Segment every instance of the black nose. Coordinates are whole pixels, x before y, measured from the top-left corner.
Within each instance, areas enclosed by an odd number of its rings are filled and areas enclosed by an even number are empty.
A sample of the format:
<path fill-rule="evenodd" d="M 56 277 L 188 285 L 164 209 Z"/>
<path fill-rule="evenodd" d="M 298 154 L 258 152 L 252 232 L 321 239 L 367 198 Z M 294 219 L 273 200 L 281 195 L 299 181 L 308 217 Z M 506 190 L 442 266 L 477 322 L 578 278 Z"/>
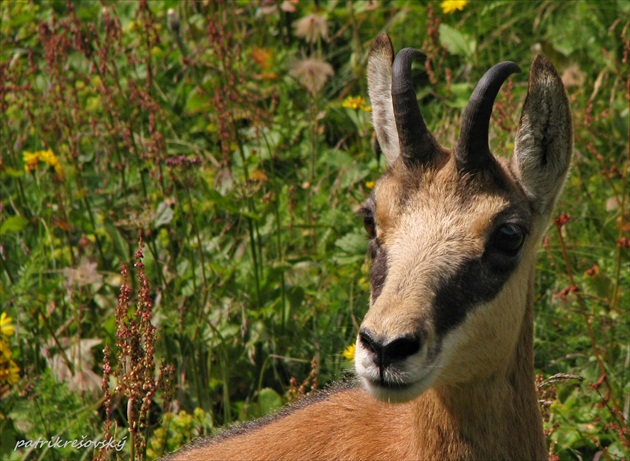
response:
<path fill-rule="evenodd" d="M 373 334 L 368 329 L 360 329 L 359 336 L 362 346 L 372 354 L 374 355 L 373 360 L 378 365 L 382 372 L 385 368 L 393 363 L 401 361 L 418 352 L 421 347 L 421 340 L 416 336 L 406 336 L 400 337 L 386 344 L 375 339 Z"/>

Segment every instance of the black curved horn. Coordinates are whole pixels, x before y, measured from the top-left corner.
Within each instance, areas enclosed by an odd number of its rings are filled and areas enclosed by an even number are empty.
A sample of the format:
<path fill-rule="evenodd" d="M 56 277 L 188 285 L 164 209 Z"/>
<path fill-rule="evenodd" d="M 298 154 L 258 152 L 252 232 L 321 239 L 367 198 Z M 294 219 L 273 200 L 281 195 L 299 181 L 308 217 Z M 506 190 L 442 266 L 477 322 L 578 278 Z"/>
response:
<path fill-rule="evenodd" d="M 428 130 L 420 112 L 411 78 L 411 64 L 413 59 L 426 56 L 416 49 L 406 48 L 399 51 L 394 60 L 392 72 L 392 86 L 391 91 L 393 108 L 400 145 L 400 151 L 407 166 L 415 164 L 428 162 L 436 152 L 437 144 L 433 137 Z"/>
<path fill-rule="evenodd" d="M 497 64 L 489 69 L 479 81 L 470 99 L 463 116 L 459 140 L 455 152 L 456 164 L 460 170 L 472 172 L 480 170 L 493 158 L 488 145 L 489 124 L 494 102 L 500 88 L 509 75 L 520 71 L 519 66 L 512 62 L 508 61 Z"/>

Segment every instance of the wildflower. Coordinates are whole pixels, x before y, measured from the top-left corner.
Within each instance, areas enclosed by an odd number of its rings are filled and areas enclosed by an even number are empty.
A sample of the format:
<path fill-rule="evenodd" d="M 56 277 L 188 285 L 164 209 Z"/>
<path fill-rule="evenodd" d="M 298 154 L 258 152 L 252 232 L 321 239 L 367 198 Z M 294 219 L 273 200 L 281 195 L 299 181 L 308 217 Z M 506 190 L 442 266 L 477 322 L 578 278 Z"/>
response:
<path fill-rule="evenodd" d="M 584 273 L 587 277 L 592 279 L 598 276 L 600 273 L 601 272 L 599 267 L 595 264 L 593 264 L 591 268 L 585 271 Z"/>
<path fill-rule="evenodd" d="M 354 96 L 349 96 L 342 102 L 342 107 L 351 109 L 356 110 L 361 110 L 367 112 L 371 112 L 371 107 L 366 106 L 364 98 L 360 96 L 352 97 Z"/>
<path fill-rule="evenodd" d="M 63 178 L 63 171 L 60 162 L 51 149 L 40 152 L 41 155 L 40 160 L 43 162 L 48 164 L 53 167 L 59 178 Z"/>
<path fill-rule="evenodd" d="M 25 171 L 27 172 L 31 172 L 35 170 L 37 166 L 39 159 L 39 152 L 32 153 L 30 152 L 24 152 L 23 155 L 23 160 L 25 164 Z"/>
<path fill-rule="evenodd" d="M 264 1 L 262 6 L 258 9 L 258 14 L 264 15 L 268 15 L 275 14 L 281 11 L 292 13 L 296 11 L 295 5 L 297 4 L 299 0 L 285 0 L 278 6 L 277 3 L 272 1 Z"/>
<path fill-rule="evenodd" d="M 76 286 L 80 288 L 86 286 L 94 284 L 100 287 L 103 277 L 97 270 L 97 263 L 91 263 L 87 260 L 83 259 L 77 268 L 64 268 L 64 275 L 69 286 Z"/>
<path fill-rule="evenodd" d="M 7 384 L 11 385 L 17 383 L 19 379 L 19 368 L 12 359 L 12 352 L 6 339 L 14 334 L 14 328 L 11 324 L 13 319 L 3 312 L 0 316 L 0 386 Z"/>
<path fill-rule="evenodd" d="M 11 317 L 8 317 L 7 313 L 3 312 L 0 316 L 0 331 L 1 335 L 6 337 L 14 335 L 14 327 L 11 323 L 13 321 Z"/>
<path fill-rule="evenodd" d="M 375 181 L 366 181 L 365 186 L 369 189 L 373 189 L 374 185 L 375 185 Z"/>
<path fill-rule="evenodd" d="M 467 4 L 469 0 L 446 0 L 442 1 L 440 5 L 444 14 L 449 14 L 453 13 L 458 10 L 462 11 Z"/>
<path fill-rule="evenodd" d="M 354 360 L 356 348 L 356 343 L 353 343 L 353 344 L 349 346 L 344 350 L 343 355 L 348 360 L 353 362 Z"/>
<path fill-rule="evenodd" d="M 51 149 L 43 151 L 31 152 L 24 151 L 23 156 L 23 160 L 25 164 L 25 172 L 34 172 L 37 168 L 40 161 L 47 164 L 54 169 L 58 179 L 63 180 L 64 178 L 63 168 L 59 160 Z"/>
<path fill-rule="evenodd" d="M 267 48 L 257 47 L 252 50 L 251 54 L 252 58 L 257 65 L 264 69 L 268 69 L 271 65 L 270 61 L 273 56 L 273 52 Z"/>
<path fill-rule="evenodd" d="M 269 72 L 265 71 L 260 74 L 254 74 L 255 77 L 258 78 L 265 80 L 275 80 L 278 78 L 278 74 L 274 72 Z"/>
<path fill-rule="evenodd" d="M 144 244 L 140 232 L 139 249 L 135 254 L 135 265 L 138 289 L 137 295 L 138 301 L 134 308 L 129 304 L 133 291 L 128 279 L 129 269 L 124 263 L 121 269 L 123 279 L 115 315 L 116 327 L 116 337 L 115 342 L 119 366 L 114 374 L 117 381 L 116 393 L 127 398 L 127 416 L 129 432 L 135 439 L 135 447 L 143 452 L 148 447 L 144 429 L 149 425 L 150 408 L 158 390 L 163 390 L 163 399 L 167 405 L 171 398 L 170 391 L 173 381 L 173 367 L 165 364 L 160 365 L 159 375 L 156 370 L 155 346 L 158 328 L 151 323 L 154 303 L 143 260 L 144 256 Z M 108 406 L 104 432 L 110 432 L 111 423 L 111 394 L 106 393 L 105 400 Z M 102 388 L 107 389 L 109 374 L 103 380 Z M 111 373 L 109 357 L 104 367 Z M 101 453 L 101 458 L 105 460 L 105 448 Z"/>
<path fill-rule="evenodd" d="M 572 285 L 567 287 L 566 287 L 560 292 L 552 295 L 552 300 L 559 298 L 565 301 L 570 294 L 580 291 L 577 285 Z"/>
<path fill-rule="evenodd" d="M 562 212 L 559 216 L 554 219 L 554 224 L 560 229 L 566 225 L 571 219 L 569 215 L 564 212 Z"/>
<path fill-rule="evenodd" d="M 12 357 L 12 352 L 9 347 L 9 345 L 4 342 L 0 339 L 0 367 L 2 367 L 5 363 L 10 361 Z"/>
<path fill-rule="evenodd" d="M 15 361 L 10 360 L 6 366 L 0 367 L 0 384 L 5 383 L 11 385 L 17 383 L 19 380 L 19 372 L 20 368 L 16 365 Z"/>
<path fill-rule="evenodd" d="M 257 47 L 252 50 L 251 55 L 252 59 L 263 71 L 259 74 L 253 74 L 254 77 L 258 79 L 269 80 L 273 80 L 277 79 L 277 73 L 269 71 L 272 65 L 273 52 L 269 49 L 260 47 Z"/>
<path fill-rule="evenodd" d="M 167 12 L 167 23 L 168 27 L 175 36 L 179 36 L 180 32 L 180 27 L 181 25 L 179 17 L 173 8 L 169 8 Z"/>
<path fill-rule="evenodd" d="M 296 36 L 303 38 L 309 43 L 315 43 L 320 39 L 326 40 L 328 37 L 328 27 L 326 21 L 323 17 L 314 14 L 310 14 L 294 22 L 293 27 L 294 27 Z"/>
<path fill-rule="evenodd" d="M 316 58 L 309 58 L 296 63 L 290 73 L 290 75 L 298 79 L 301 85 L 305 87 L 311 94 L 315 94 L 320 91 L 328 79 L 330 77 L 334 75 L 333 68 L 327 63 Z"/>

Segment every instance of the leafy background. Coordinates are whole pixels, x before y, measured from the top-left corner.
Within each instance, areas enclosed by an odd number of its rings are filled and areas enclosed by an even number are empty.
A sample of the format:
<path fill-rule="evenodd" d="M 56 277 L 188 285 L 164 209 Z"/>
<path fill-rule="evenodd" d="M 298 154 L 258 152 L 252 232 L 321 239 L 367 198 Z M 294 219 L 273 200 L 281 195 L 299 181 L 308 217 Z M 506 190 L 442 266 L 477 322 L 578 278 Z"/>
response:
<path fill-rule="evenodd" d="M 424 49 L 428 61 L 414 65 L 414 79 L 426 123 L 446 146 L 455 142 L 461 110 L 482 73 L 500 60 L 514 60 L 524 69 L 503 88 L 494 110 L 491 143 L 497 155 L 509 155 L 526 88 L 526 72 L 536 52 L 550 56 L 565 82 L 574 116 L 576 159 L 555 219 L 541 247 L 536 282 L 536 365 L 551 459 L 625 459 L 629 450 L 630 362 L 628 300 L 628 169 L 630 3 L 623 1 L 450 1 L 244 1 L 23 2 L 4 0 L 0 3 L 1 206 L 0 459 L 154 459 L 229 422 L 255 418 L 351 372 L 352 364 L 342 353 L 352 344 L 368 300 L 365 251 L 367 243 L 355 213 L 384 166 L 372 151 L 369 103 L 366 99 L 365 64 L 370 42 L 379 32 L 388 31 L 397 49 L 408 46 Z M 103 441 L 125 441 L 121 450 L 26 445 L 26 440 Z"/>

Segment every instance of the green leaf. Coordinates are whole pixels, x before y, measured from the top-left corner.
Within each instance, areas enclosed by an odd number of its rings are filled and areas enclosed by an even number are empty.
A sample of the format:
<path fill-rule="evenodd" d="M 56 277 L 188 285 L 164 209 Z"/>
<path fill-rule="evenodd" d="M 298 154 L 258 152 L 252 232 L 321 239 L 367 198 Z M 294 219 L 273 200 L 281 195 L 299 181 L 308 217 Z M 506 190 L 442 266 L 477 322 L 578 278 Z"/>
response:
<path fill-rule="evenodd" d="M 12 216 L 5 220 L 0 228 L 0 235 L 4 235 L 6 233 L 13 233 L 22 231 L 27 225 L 29 221 L 25 218 L 21 216 Z"/>
<path fill-rule="evenodd" d="M 19 170 L 12 168 L 8 166 L 5 166 L 3 171 L 1 172 L 3 173 L 10 177 L 14 178 L 18 178 L 24 175 L 24 170 Z"/>
<path fill-rule="evenodd" d="M 281 396 L 277 392 L 270 388 L 263 388 L 260 392 L 258 398 L 259 409 L 259 413 L 261 416 L 269 413 L 280 408 L 283 403 Z"/>
<path fill-rule="evenodd" d="M 185 113 L 191 115 L 200 113 L 204 113 L 210 111 L 212 107 L 209 100 L 207 96 L 202 93 L 195 88 L 189 93 L 187 101 L 184 110 Z"/>
<path fill-rule="evenodd" d="M 105 222 L 104 227 L 106 232 L 109 236 L 118 255 L 123 261 L 128 261 L 130 257 L 128 253 L 128 246 L 125 240 L 117 228 L 114 224 L 110 222 Z"/>
<path fill-rule="evenodd" d="M 340 238 L 335 242 L 335 246 L 342 250 L 332 258 L 339 264 L 350 264 L 364 260 L 367 247 L 367 240 L 363 234 L 355 233 L 348 233 Z"/>
<path fill-rule="evenodd" d="M 364 235 L 352 232 L 345 235 L 338 239 L 335 243 L 335 245 L 346 253 L 363 255 L 367 248 L 366 239 Z"/>
<path fill-rule="evenodd" d="M 471 58 L 476 50 L 476 41 L 469 36 L 445 24 L 440 24 L 439 31 L 440 43 L 447 48 L 451 54 L 465 56 Z"/>
<path fill-rule="evenodd" d="M 471 86 L 467 83 L 453 83 L 450 88 L 451 98 L 446 100 L 445 103 L 450 107 L 454 108 L 463 109 L 467 104 L 471 94 Z"/>
<path fill-rule="evenodd" d="M 305 291 L 303 287 L 297 286 L 292 286 L 287 288 L 287 297 L 289 301 L 291 309 L 296 310 L 301 306 L 303 301 L 305 297 Z"/>

